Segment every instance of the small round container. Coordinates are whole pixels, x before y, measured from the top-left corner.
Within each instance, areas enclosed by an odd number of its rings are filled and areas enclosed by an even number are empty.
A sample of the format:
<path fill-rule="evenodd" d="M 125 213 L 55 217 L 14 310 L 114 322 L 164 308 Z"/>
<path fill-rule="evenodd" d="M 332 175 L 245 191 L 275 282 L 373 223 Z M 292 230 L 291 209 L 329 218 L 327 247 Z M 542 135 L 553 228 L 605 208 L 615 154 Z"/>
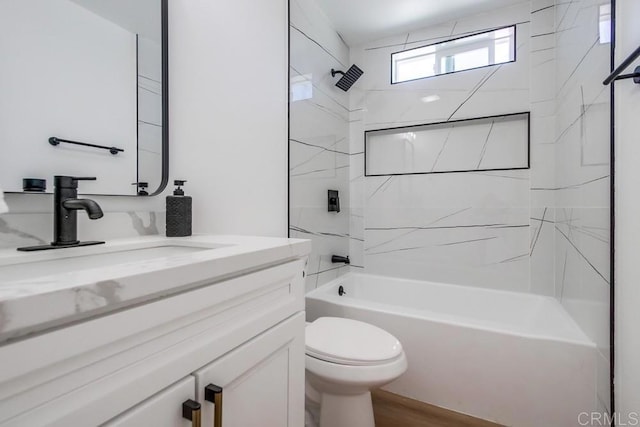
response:
<path fill-rule="evenodd" d="M 46 192 L 46 179 L 30 178 L 23 178 L 23 191 L 28 192 Z"/>

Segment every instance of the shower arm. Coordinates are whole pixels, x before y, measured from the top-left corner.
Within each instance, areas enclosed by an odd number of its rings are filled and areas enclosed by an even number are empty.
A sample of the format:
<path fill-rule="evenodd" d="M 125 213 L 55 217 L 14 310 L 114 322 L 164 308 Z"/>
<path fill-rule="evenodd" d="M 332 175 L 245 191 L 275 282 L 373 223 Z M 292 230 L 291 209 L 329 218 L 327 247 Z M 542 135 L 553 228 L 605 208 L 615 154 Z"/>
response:
<path fill-rule="evenodd" d="M 331 72 L 332 77 L 335 77 L 336 74 L 340 74 L 344 76 L 345 74 L 345 72 L 338 70 L 332 69 Z"/>

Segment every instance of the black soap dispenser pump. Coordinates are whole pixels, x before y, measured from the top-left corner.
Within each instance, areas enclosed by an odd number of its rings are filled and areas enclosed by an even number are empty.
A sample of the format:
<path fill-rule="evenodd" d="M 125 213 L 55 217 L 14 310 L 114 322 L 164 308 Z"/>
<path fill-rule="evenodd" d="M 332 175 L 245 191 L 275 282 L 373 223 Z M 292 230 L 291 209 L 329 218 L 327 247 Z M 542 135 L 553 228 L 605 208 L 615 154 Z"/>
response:
<path fill-rule="evenodd" d="M 172 195 L 166 196 L 166 237 L 183 237 L 192 235 L 192 198 L 189 196 L 185 196 L 182 187 L 186 181 L 182 180 L 175 180 L 173 185 L 177 186 Z"/>

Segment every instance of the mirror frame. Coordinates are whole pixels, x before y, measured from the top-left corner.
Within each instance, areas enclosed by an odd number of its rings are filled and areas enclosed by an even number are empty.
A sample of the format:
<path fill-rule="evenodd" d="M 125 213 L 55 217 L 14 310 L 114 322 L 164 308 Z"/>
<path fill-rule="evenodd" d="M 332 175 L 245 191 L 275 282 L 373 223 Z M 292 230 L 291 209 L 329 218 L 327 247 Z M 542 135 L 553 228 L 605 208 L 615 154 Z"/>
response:
<path fill-rule="evenodd" d="M 168 78 L 169 74 L 168 53 L 168 0 L 161 0 L 161 28 L 162 50 L 162 142 L 162 174 L 160 184 L 158 188 L 147 196 L 140 196 L 146 197 L 159 195 L 164 191 L 168 183 L 169 171 L 169 89 Z M 139 194 L 135 196 L 140 198 Z"/>

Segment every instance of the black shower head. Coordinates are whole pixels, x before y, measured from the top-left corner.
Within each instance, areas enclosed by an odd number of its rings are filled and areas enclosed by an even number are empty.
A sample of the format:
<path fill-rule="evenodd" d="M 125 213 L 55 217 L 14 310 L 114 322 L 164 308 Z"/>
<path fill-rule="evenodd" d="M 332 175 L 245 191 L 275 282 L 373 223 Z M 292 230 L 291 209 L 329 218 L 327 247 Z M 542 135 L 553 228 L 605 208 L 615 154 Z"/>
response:
<path fill-rule="evenodd" d="M 350 67 L 346 73 L 345 72 L 332 69 L 331 72 L 333 78 L 337 74 L 342 74 L 342 77 L 335 85 L 344 91 L 348 91 L 355 82 L 359 79 L 363 72 L 359 67 L 354 64 Z"/>

